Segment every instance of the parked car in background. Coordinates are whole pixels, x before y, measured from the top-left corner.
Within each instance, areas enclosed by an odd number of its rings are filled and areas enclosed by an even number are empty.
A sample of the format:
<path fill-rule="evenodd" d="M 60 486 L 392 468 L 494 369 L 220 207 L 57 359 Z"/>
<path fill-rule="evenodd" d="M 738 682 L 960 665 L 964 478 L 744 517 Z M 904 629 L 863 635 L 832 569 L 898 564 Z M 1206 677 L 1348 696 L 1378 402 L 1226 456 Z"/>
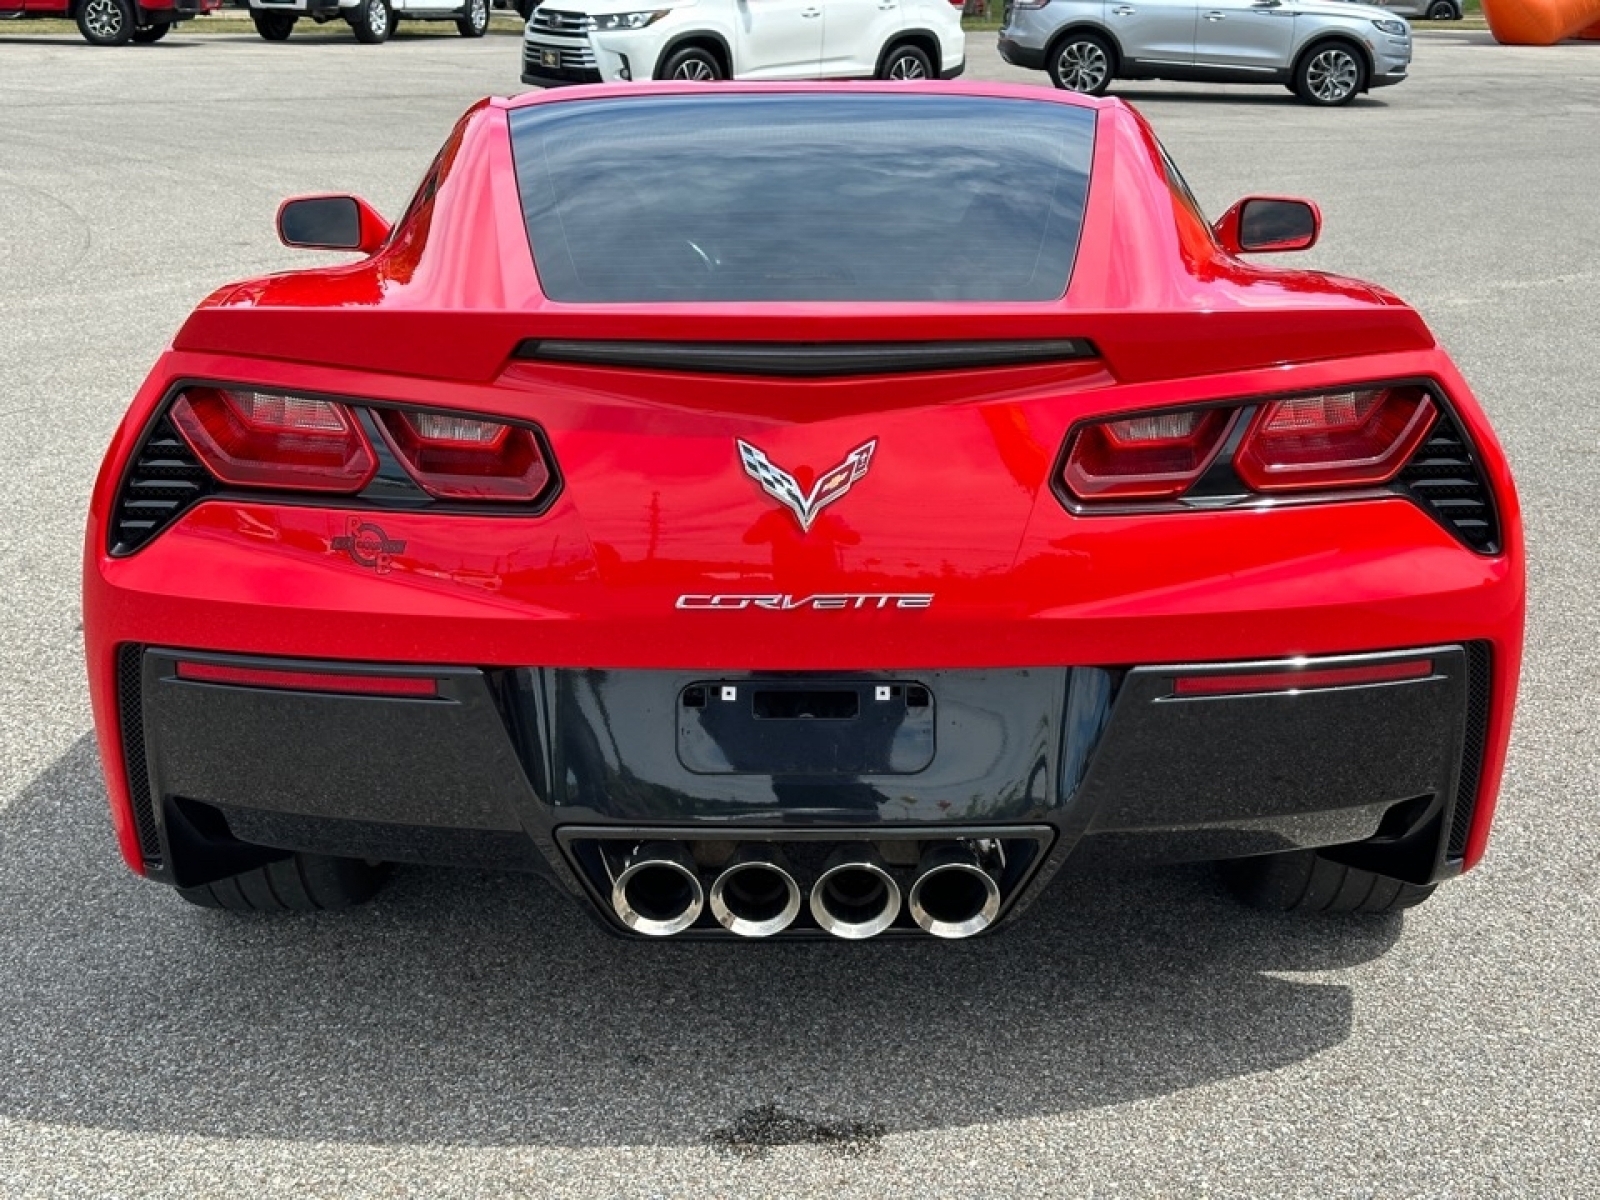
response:
<path fill-rule="evenodd" d="M 1365 0 L 1373 5 L 1384 9 L 1392 14 L 1409 18 L 1437 21 L 1461 20 L 1464 15 L 1461 0 Z"/>
<path fill-rule="evenodd" d="M 1058 88 L 1101 95 L 1114 78 L 1287 85 L 1307 104 L 1341 106 L 1369 89 L 1401 83 L 1406 77 L 1413 47 L 1408 23 L 1380 7 L 1337 0 L 1014 0 L 999 36 L 1000 54 L 1011 64 L 1048 72 Z"/>
<path fill-rule="evenodd" d="M 300 18 L 306 17 L 319 24 L 341 18 L 350 25 L 358 41 L 375 45 L 387 40 L 399 20 L 453 21 L 462 37 L 481 38 L 488 30 L 490 18 L 490 0 L 249 0 L 248 6 L 257 31 L 267 41 L 286 41 Z"/>
<path fill-rule="evenodd" d="M 822 78 L 947 79 L 961 74 L 965 63 L 961 0 L 674 0 L 645 11 L 633 0 L 554 0 L 535 9 L 526 27 L 522 82 L 541 86 L 654 79 L 709 81 L 729 78 L 763 80 Z"/>
<path fill-rule="evenodd" d="M 0 20 L 31 18 L 71 19 L 75 21 L 84 39 L 94 45 L 121 45 L 131 42 L 146 44 L 161 40 L 173 25 L 220 8 L 223 0 L 0 0 Z"/>

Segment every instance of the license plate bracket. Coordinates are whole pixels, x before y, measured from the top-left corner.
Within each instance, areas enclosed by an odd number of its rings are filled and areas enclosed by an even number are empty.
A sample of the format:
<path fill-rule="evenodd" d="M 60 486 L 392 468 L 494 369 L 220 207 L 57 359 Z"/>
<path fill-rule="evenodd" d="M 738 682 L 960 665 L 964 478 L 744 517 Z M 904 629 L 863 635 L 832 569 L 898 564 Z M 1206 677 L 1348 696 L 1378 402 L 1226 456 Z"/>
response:
<path fill-rule="evenodd" d="M 680 690 L 676 707 L 678 758 L 685 768 L 698 774 L 753 774 L 815 779 L 910 774 L 926 769 L 935 754 L 935 706 L 931 689 L 915 681 L 900 679 L 744 679 L 698 681 Z"/>

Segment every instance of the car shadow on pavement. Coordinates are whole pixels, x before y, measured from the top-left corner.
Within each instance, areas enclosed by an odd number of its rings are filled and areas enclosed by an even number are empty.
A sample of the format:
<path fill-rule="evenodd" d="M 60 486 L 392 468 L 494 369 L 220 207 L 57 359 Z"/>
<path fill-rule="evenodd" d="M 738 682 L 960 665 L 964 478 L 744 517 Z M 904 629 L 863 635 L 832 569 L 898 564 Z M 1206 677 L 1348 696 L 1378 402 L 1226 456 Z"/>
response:
<path fill-rule="evenodd" d="M 645 944 L 612 939 L 548 885 L 530 877 L 403 868 L 370 906 L 344 913 L 285 917 L 240 916 L 189 907 L 164 889 L 135 880 L 116 861 L 92 740 L 86 735 L 0 814 L 0 1116 L 126 1131 L 406 1144 L 503 1145 L 731 1144 L 751 1129 L 889 1132 L 1040 1116 L 1152 1097 L 1299 1062 L 1340 1043 L 1351 1033 L 1353 994 L 1348 984 L 1273 975 L 1350 967 L 1381 955 L 1400 936 L 1400 918 L 1351 922 L 1279 919 L 1238 908 L 1200 867 L 1134 873 L 1096 865 L 1062 876 L 1010 933 L 965 943 Z"/>

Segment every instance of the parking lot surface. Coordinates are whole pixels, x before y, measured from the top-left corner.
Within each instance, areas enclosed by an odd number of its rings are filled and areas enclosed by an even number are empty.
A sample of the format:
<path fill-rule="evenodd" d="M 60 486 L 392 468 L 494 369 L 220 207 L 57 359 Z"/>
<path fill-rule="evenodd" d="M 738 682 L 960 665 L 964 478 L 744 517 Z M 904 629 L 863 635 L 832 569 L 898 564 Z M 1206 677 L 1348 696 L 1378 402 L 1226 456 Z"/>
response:
<path fill-rule="evenodd" d="M 1278 919 L 1236 908 L 1206 869 L 1079 864 L 1007 935 L 956 945 L 637 945 L 610 940 L 553 891 L 525 877 L 405 869 L 369 908 L 320 918 L 248 919 L 194 909 L 123 871 L 109 833 L 89 726 L 78 631 L 78 553 L 86 499 L 108 435 L 152 359 L 199 297 L 242 275 L 318 261 L 276 245 L 274 205 L 291 192 L 352 189 L 394 215 L 460 110 L 483 93 L 517 91 L 517 40 L 418 33 L 375 48 L 332 37 L 279 44 L 179 31 L 156 47 L 96 52 L 72 38 L 0 37 L 0 611 L 0 1196 L 17 1196 L 1194 1196 L 1579 1196 L 1600 1192 L 1600 867 L 1597 863 L 1600 510 L 1600 44 L 1513 50 L 1470 32 L 1420 36 L 1412 81 L 1333 112 L 1303 108 L 1285 90 L 1143 84 L 1116 89 L 1145 110 L 1212 214 L 1247 192 L 1306 194 L 1323 205 L 1325 239 L 1302 263 L 1376 279 L 1416 304 L 1457 358 L 1502 433 L 1521 484 L 1531 558 L 1529 653 L 1498 829 L 1485 866 L 1406 917 L 1362 922 Z M 990 33 L 969 38 L 970 75 L 1044 82 L 998 62 Z"/>

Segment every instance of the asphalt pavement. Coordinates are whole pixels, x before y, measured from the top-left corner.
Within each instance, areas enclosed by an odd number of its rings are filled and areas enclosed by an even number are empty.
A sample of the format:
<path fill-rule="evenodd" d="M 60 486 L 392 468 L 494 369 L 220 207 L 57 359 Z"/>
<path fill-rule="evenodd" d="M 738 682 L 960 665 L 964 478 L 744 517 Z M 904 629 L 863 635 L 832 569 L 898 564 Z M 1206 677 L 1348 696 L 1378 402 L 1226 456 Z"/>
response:
<path fill-rule="evenodd" d="M 1401 920 L 1283 920 L 1236 908 L 1205 868 L 1135 869 L 1081 862 L 1006 935 L 956 945 L 642 946 L 611 940 L 538 880 L 406 868 L 369 908 L 317 918 L 249 919 L 193 909 L 121 868 L 105 816 L 85 694 L 78 607 L 80 533 L 94 470 L 129 395 L 196 300 L 231 278 L 318 261 L 276 245 L 274 206 L 294 192 L 351 189 L 396 214 L 457 115 L 483 93 L 519 91 L 516 38 L 459 39 L 444 25 L 371 48 L 339 36 L 267 45 L 244 31 L 103 52 L 71 38 L 8 37 L 0 25 L 0 864 L 0 1197 L 939 1196 L 1585 1196 L 1600 1193 L 1600 873 L 1596 858 L 1600 563 L 1600 44 L 1512 50 L 1469 31 L 1419 36 L 1413 80 L 1333 112 L 1303 108 L 1283 89 L 1127 84 L 1212 214 L 1246 193 L 1308 194 L 1323 205 L 1324 241 L 1301 264 L 1373 278 L 1415 303 L 1456 357 L 1498 426 L 1521 484 L 1532 564 L 1528 659 L 1499 823 L 1486 865 Z M 972 75 L 1044 82 L 1000 63 L 986 33 L 969 39 Z"/>

